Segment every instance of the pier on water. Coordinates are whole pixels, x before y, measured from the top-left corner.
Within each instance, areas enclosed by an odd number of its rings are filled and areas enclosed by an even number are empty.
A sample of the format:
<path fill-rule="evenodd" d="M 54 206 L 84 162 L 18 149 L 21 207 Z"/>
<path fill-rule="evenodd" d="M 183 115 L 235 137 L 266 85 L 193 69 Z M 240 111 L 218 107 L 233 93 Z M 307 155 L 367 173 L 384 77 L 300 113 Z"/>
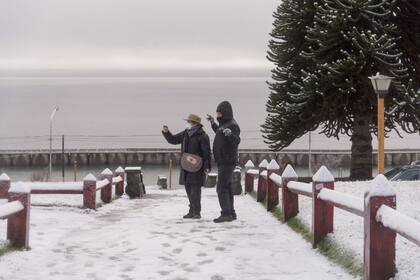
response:
<path fill-rule="evenodd" d="M 112 165 L 167 165 L 171 159 L 176 164 L 179 160 L 181 155 L 179 149 L 73 149 L 59 150 L 52 150 L 52 163 L 57 166 L 61 165 L 72 166 L 76 161 L 78 166 Z M 331 167 L 341 167 L 345 168 L 350 166 L 351 156 L 351 150 L 312 150 L 310 154 L 308 150 L 284 150 L 279 152 L 275 152 L 265 149 L 241 149 L 239 152 L 239 164 L 243 165 L 247 161 L 259 162 L 263 159 L 274 159 L 282 165 L 291 164 L 297 167 L 307 167 L 311 156 L 311 166 L 323 165 L 327 165 Z M 47 149 L 41 149 L 37 150 L 0 150 L 0 167 L 48 166 L 49 161 L 49 155 L 50 151 Z M 386 150 L 385 163 L 388 166 L 397 166 L 409 164 L 416 160 L 420 160 L 420 149 L 401 149 L 399 150 Z M 376 162 L 376 151 L 374 151 L 374 162 Z"/>

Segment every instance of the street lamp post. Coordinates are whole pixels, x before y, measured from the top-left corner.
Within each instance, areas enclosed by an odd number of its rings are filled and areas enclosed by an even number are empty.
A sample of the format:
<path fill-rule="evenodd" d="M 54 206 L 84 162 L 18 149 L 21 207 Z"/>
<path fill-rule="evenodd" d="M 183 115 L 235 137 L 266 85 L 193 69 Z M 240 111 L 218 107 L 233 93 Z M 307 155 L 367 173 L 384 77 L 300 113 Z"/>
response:
<path fill-rule="evenodd" d="M 49 163 L 48 176 L 48 180 L 50 180 L 52 172 L 52 140 L 53 142 L 52 133 L 52 126 L 54 117 L 56 113 L 59 109 L 58 107 L 55 107 L 50 116 L 50 129 L 49 146 Z"/>
<path fill-rule="evenodd" d="M 378 160 L 378 174 L 384 174 L 384 164 L 385 160 L 384 147 L 385 127 L 384 120 L 384 101 L 385 97 L 388 93 L 391 82 L 393 78 L 378 73 L 374 76 L 369 77 L 372 83 L 373 88 L 378 96 L 378 108 L 377 110 L 378 114 L 377 118 L 378 118 Z"/>

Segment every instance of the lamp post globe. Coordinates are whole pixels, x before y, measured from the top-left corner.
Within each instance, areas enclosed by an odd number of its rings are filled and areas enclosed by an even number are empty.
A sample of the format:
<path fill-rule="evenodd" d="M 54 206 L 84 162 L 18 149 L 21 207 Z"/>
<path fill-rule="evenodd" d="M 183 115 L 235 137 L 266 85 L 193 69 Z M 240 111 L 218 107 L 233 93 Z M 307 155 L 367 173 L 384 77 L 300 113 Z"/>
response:
<path fill-rule="evenodd" d="M 379 98 L 384 98 L 388 93 L 393 77 L 388 77 L 390 76 L 383 75 L 378 72 L 376 75 L 369 77 L 376 94 L 377 94 Z"/>

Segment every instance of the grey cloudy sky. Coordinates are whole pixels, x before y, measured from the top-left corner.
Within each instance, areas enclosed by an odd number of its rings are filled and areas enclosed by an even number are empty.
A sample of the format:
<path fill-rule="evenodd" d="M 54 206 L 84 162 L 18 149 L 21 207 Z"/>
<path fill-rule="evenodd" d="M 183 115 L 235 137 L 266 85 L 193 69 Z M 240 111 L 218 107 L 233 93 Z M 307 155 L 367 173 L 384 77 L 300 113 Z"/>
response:
<path fill-rule="evenodd" d="M 0 0 L 0 69 L 49 68 L 118 68 L 126 69 L 134 68 L 236 68 L 262 68 L 270 66 L 265 58 L 266 47 L 272 22 L 272 13 L 279 1 L 267 0 L 60 0 Z"/>

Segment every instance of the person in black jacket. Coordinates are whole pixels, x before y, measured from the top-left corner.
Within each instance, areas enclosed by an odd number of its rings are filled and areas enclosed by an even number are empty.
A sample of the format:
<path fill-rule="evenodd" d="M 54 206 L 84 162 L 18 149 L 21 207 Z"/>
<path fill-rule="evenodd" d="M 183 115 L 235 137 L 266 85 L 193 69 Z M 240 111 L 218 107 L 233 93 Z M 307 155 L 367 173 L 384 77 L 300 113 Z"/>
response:
<path fill-rule="evenodd" d="M 210 121 L 212 128 L 216 133 L 213 145 L 213 154 L 218 167 L 218 175 L 217 190 L 219 202 L 221 209 L 221 216 L 213 220 L 215 223 L 226 222 L 236 220 L 237 216 L 234 207 L 234 199 L 232 187 L 232 178 L 235 167 L 238 163 L 238 147 L 241 140 L 240 137 L 240 129 L 233 117 L 233 112 L 231 104 L 227 101 L 223 101 L 218 106 L 216 111 L 218 125 L 212 116 L 208 115 L 207 119 Z"/>
<path fill-rule="evenodd" d="M 174 145 L 181 144 L 181 152 L 186 153 L 193 154 L 201 157 L 203 161 L 202 168 L 197 172 L 187 172 L 181 168 L 179 184 L 185 186 L 186 191 L 189 201 L 189 213 L 183 216 L 186 220 L 187 218 L 200 219 L 201 217 L 201 187 L 204 185 L 206 176 L 211 169 L 211 153 L 209 137 L 205 132 L 201 123 L 201 118 L 191 113 L 186 120 L 189 126 L 186 130 L 174 135 L 170 132 L 167 126 L 164 126 L 162 131 L 163 135 L 168 142 L 169 143 Z"/>

